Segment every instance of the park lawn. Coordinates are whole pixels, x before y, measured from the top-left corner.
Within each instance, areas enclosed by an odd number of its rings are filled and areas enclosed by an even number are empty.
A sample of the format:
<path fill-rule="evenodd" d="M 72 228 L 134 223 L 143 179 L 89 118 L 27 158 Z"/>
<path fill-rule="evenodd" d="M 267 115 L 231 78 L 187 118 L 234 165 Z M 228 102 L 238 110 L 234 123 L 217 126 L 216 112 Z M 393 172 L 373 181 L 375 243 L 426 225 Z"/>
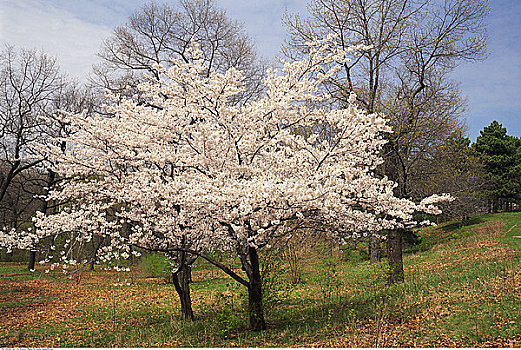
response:
<path fill-rule="evenodd" d="M 299 264 L 302 283 L 288 283 L 292 268 L 276 259 L 268 259 L 271 273 L 267 275 L 266 312 L 268 330 L 260 332 L 248 331 L 245 290 L 221 272 L 202 262 L 194 268 L 192 288 L 193 309 L 197 319 L 192 323 L 183 322 L 179 315 L 179 305 L 173 285 L 160 278 L 148 278 L 141 272 L 85 271 L 68 279 L 42 273 L 48 267 L 38 266 L 36 273 L 28 273 L 21 264 L 0 263 L 0 347 L 293 347 L 458 347 L 521 347 L 521 268 L 520 264 L 521 232 L 521 213 L 502 213 L 474 218 L 470 226 L 461 227 L 456 221 L 420 231 L 421 249 L 404 256 L 406 283 L 388 287 L 385 282 L 386 263 L 374 265 L 355 259 L 345 259 L 347 252 L 330 251 L 322 245 L 307 249 Z"/>

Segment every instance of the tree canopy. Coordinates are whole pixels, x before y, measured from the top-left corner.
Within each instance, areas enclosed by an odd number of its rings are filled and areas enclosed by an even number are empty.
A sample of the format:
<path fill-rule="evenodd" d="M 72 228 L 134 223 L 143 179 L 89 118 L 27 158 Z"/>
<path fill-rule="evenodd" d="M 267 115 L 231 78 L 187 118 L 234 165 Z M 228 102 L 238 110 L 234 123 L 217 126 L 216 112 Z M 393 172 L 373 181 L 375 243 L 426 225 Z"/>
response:
<path fill-rule="evenodd" d="M 478 154 L 484 165 L 486 173 L 487 182 L 482 194 L 485 198 L 491 201 L 492 210 L 496 211 L 512 202 L 520 199 L 521 181 L 521 153 L 520 149 L 521 145 L 521 139 L 507 134 L 507 130 L 498 121 L 493 121 L 490 125 L 484 128 L 473 145 L 474 150 Z"/>

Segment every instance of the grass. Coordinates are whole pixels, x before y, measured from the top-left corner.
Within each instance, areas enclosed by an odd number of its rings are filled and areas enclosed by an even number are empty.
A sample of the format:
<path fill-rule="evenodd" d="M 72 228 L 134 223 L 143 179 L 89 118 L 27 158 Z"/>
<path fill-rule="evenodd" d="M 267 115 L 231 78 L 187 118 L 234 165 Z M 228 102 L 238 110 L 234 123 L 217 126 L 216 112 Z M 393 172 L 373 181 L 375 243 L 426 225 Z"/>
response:
<path fill-rule="evenodd" d="M 116 275 L 112 272 L 85 272 L 78 281 L 43 277 L 38 269 L 34 274 L 27 273 L 24 265 L 0 264 L 0 320 L 0 346 L 75 347 L 301 347 L 319 346 L 326 347 L 450 347 L 521 346 L 521 272 L 519 256 L 521 229 L 521 213 L 501 213 L 474 218 L 469 226 L 461 227 L 456 221 L 419 231 L 422 248 L 418 252 L 406 254 L 404 258 L 406 281 L 401 285 L 387 286 L 385 282 L 386 263 L 372 265 L 358 259 L 364 255 L 356 252 L 324 254 L 324 247 L 318 246 L 305 252 L 302 262 L 302 283 L 291 284 L 288 266 L 279 260 L 270 261 L 271 273 L 265 276 L 267 282 L 266 309 L 269 330 L 261 332 L 249 332 L 245 289 L 205 263 L 199 263 L 194 269 L 194 281 L 191 285 L 194 311 L 197 318 L 193 323 L 182 322 L 179 315 L 179 303 L 173 286 L 160 277 L 132 276 L 128 273 Z M 113 284 L 117 279 L 134 283 L 116 288 Z"/>

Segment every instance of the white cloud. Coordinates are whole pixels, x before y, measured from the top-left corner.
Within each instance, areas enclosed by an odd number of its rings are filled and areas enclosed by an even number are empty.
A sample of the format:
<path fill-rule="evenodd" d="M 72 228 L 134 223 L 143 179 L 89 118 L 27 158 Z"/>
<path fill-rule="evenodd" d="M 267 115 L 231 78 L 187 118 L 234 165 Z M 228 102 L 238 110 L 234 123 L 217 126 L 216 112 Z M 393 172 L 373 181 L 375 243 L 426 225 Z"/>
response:
<path fill-rule="evenodd" d="M 38 48 L 57 57 L 64 71 L 83 80 L 89 72 L 93 63 L 97 61 L 96 55 L 104 38 L 109 35 L 114 27 L 125 22 L 128 16 L 148 0 L 26 0 L 17 1 L 0 0 L 0 9 L 3 15 L 0 19 L 1 36 L 0 43 L 8 43 L 19 47 Z M 269 59 L 278 53 L 286 31 L 281 22 L 282 15 L 286 9 L 293 12 L 304 10 L 306 2 L 296 0 L 286 1 L 272 0 L 258 1 L 216 0 L 216 5 L 227 10 L 230 17 L 244 23 L 246 31 L 255 41 L 260 55 Z M 169 2 L 175 6 L 175 1 Z"/>
<path fill-rule="evenodd" d="M 1 23 L 2 38 L 0 43 L 13 45 L 17 47 L 37 48 L 57 57 L 64 72 L 84 80 L 92 65 L 96 60 L 96 53 L 99 49 L 102 40 L 110 34 L 112 28 L 104 25 L 94 24 L 80 20 L 72 13 L 51 5 L 47 2 L 39 0 L 26 0 L 22 1 L 3 1 L 1 4 L 3 16 Z"/>
<path fill-rule="evenodd" d="M 8 43 L 21 47 L 32 47 L 39 48 L 57 57 L 63 70 L 73 76 L 84 80 L 93 65 L 97 60 L 96 55 L 103 39 L 109 36 L 114 27 L 121 24 L 147 0 L 0 0 L 0 44 Z M 492 12 L 488 21 L 490 32 L 490 56 L 485 62 L 464 64 L 454 73 L 454 78 L 461 82 L 462 93 L 469 97 L 469 108 L 468 119 L 471 136 L 475 137 L 481 129 L 495 119 L 502 121 L 507 128 L 510 134 L 521 135 L 521 49 L 519 42 L 521 38 L 521 27 L 518 22 L 521 15 L 521 0 L 495 0 L 491 2 Z M 255 41 L 260 55 L 269 58 L 277 54 L 285 35 L 285 29 L 280 21 L 285 10 L 306 15 L 306 0 L 215 0 L 216 5 L 226 9 L 229 16 L 244 23 L 246 30 Z M 174 5 L 178 0 L 157 0 L 164 1 Z"/>

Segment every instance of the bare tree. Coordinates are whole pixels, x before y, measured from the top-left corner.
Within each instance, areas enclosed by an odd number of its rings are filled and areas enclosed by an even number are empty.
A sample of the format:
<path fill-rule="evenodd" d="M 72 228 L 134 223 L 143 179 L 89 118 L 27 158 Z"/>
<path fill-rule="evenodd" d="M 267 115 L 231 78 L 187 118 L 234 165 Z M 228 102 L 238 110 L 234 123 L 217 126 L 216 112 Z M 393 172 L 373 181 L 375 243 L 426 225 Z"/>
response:
<path fill-rule="evenodd" d="M 27 224 L 38 209 L 45 213 L 49 208 L 47 201 L 43 198 L 58 179 L 45 161 L 45 156 L 32 146 L 38 143 L 47 143 L 53 137 L 60 136 L 67 132 L 67 126 L 55 114 L 61 109 L 78 112 L 84 109 L 92 109 L 93 101 L 88 92 L 66 78 L 60 71 L 56 59 L 36 50 L 17 49 L 8 45 L 0 54 L 0 131 L 0 207 L 3 218 L 3 226 L 18 229 Z M 33 269 L 36 257 L 36 247 L 32 247 L 29 259 L 29 269 Z M 64 150 L 66 145 L 60 145 Z"/>
<path fill-rule="evenodd" d="M 451 205 L 444 208 L 444 215 L 453 218 L 461 218 L 461 225 L 465 225 L 469 222 L 470 216 L 480 213 L 485 213 L 487 209 L 487 202 L 479 197 L 479 193 L 486 184 L 484 165 L 470 147 L 470 140 L 460 132 L 455 132 L 448 139 L 432 148 L 428 159 L 419 160 L 424 163 L 416 167 L 412 176 L 418 184 L 411 187 L 411 192 L 419 192 L 412 195 L 421 196 L 421 191 L 426 192 L 441 191 L 450 192 L 455 198 Z"/>
<path fill-rule="evenodd" d="M 369 112 L 384 112 L 390 120 L 394 133 L 387 135 L 386 164 L 382 172 L 398 183 L 395 195 L 406 198 L 421 191 L 409 190 L 418 183 L 414 177 L 418 172 L 416 168 L 426 163 L 419 161 L 428 158 L 434 148 L 448 138 L 455 131 L 463 129 L 464 125 L 461 119 L 465 105 L 448 74 L 460 61 L 481 59 L 485 57 L 487 32 L 482 22 L 488 12 L 488 0 L 310 0 L 309 5 L 309 17 L 303 18 L 298 15 L 286 15 L 284 20 L 289 34 L 282 51 L 288 57 L 300 56 L 305 50 L 305 43 L 333 32 L 336 36 L 337 47 L 344 49 L 357 44 L 362 46 L 361 56 L 349 63 L 325 86 L 339 104 L 346 104 L 350 91 L 356 91 L 359 100 Z M 387 255 L 391 265 L 390 282 L 403 281 L 403 267 L 401 249 L 401 231 L 388 232 L 387 243 Z M 372 254 L 378 254 L 379 243 L 372 242 Z"/>
<path fill-rule="evenodd" d="M 64 90 L 66 83 L 64 76 L 60 74 L 56 60 L 40 52 L 22 49 L 18 51 L 8 45 L 0 54 L 0 63 L 1 67 L 0 78 L 0 142 L 2 167 L 6 171 L 0 178 L 0 202 L 4 197 L 8 187 L 16 176 L 26 170 L 39 165 L 43 162 L 43 158 L 36 154 L 29 146 L 36 142 L 42 142 L 52 133 L 55 126 L 47 120 L 42 118 L 55 112 L 55 98 Z"/>
<path fill-rule="evenodd" d="M 133 95 L 137 84 L 145 80 L 145 73 L 155 78 L 159 78 L 155 65 L 160 64 L 166 67 L 171 65 L 170 58 L 176 58 L 189 61 L 188 50 L 193 42 L 197 43 L 202 52 L 207 69 L 206 74 L 209 75 L 212 71 L 223 72 L 232 67 L 244 72 L 246 89 L 240 98 L 247 99 L 260 93 L 260 80 L 265 66 L 258 59 L 252 42 L 244 31 L 242 24 L 229 18 L 224 10 L 216 8 L 211 0 L 180 0 L 177 7 L 153 2 L 147 3 L 130 17 L 127 23 L 114 29 L 112 35 L 104 41 L 99 54 L 102 62 L 94 67 L 94 73 L 90 80 L 93 86 L 122 94 Z"/>

